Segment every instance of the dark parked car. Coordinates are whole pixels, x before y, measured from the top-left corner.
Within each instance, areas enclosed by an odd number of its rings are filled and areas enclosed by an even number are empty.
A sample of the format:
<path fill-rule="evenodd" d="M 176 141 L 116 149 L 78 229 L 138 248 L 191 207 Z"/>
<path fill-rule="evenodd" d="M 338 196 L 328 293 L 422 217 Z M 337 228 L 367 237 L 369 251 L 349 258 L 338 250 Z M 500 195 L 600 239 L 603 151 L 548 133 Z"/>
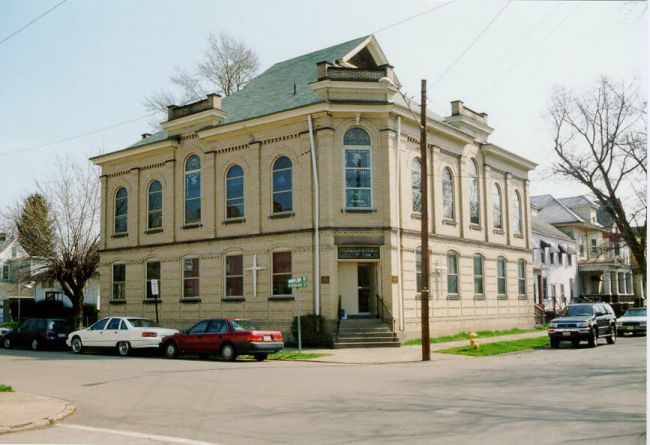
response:
<path fill-rule="evenodd" d="M 257 361 L 264 361 L 270 353 L 274 353 L 282 350 L 284 346 L 282 333 L 278 331 L 270 331 L 264 330 L 255 322 L 249 320 L 235 319 L 211 319 L 200 321 L 185 332 L 162 338 L 162 350 L 167 358 L 174 358 L 181 354 L 196 354 L 205 359 L 210 355 L 220 354 L 224 360 L 229 361 L 235 360 L 238 355 L 253 355 Z"/>
<path fill-rule="evenodd" d="M 570 341 L 576 348 L 582 340 L 586 340 L 590 347 L 595 347 L 597 343 L 597 339 L 604 336 L 609 344 L 615 343 L 617 331 L 616 326 L 616 317 L 614 312 L 610 305 L 606 303 L 588 303 L 584 304 L 573 304 L 568 306 L 566 314 L 551 321 L 548 326 L 548 334 L 550 339 L 551 347 L 558 348 L 561 341 Z"/>
<path fill-rule="evenodd" d="M 46 348 L 66 348 L 65 342 L 68 335 L 74 329 L 72 323 L 66 319 L 52 318 L 35 318 L 26 320 L 4 335 L 2 342 L 4 348 L 9 349 L 15 346 L 27 346 L 34 350 Z"/>

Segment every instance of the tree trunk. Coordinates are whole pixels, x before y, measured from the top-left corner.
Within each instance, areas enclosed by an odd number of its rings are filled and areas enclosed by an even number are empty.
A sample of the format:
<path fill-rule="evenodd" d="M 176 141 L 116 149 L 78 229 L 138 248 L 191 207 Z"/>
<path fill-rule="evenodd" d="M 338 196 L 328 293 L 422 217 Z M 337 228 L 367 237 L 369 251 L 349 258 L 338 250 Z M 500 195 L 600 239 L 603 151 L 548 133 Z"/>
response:
<path fill-rule="evenodd" d="M 74 323 L 77 329 L 81 329 L 85 326 L 83 326 L 84 304 L 83 305 L 84 300 L 84 296 L 82 292 L 75 292 L 75 297 L 73 301 L 73 309 Z"/>

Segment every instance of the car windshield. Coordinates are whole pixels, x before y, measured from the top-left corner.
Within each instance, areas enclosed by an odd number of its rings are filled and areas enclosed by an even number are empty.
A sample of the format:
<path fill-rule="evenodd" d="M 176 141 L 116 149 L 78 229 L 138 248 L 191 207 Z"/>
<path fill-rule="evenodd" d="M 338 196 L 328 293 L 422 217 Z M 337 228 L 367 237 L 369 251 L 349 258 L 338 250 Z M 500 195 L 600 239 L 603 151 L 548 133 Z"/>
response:
<path fill-rule="evenodd" d="M 570 306 L 568 307 L 567 316 L 589 316 L 593 315 L 593 307 L 589 305 L 579 305 L 575 306 Z"/>
<path fill-rule="evenodd" d="M 258 323 L 250 320 L 230 320 L 231 325 L 234 330 L 261 330 L 262 328 Z"/>
<path fill-rule="evenodd" d="M 647 309 L 645 308 L 639 308 L 637 309 L 631 309 L 627 310 L 624 314 L 625 317 L 642 317 L 647 316 Z"/>
<path fill-rule="evenodd" d="M 128 318 L 129 323 L 134 327 L 139 328 L 157 327 L 156 323 L 153 320 L 137 318 Z"/>

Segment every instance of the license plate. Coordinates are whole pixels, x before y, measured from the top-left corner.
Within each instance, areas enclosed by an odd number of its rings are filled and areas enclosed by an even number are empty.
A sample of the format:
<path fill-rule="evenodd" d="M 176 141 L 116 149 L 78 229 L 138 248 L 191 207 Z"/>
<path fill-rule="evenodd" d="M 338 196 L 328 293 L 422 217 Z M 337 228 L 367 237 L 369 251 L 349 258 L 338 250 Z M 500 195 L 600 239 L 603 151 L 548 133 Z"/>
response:
<path fill-rule="evenodd" d="M 263 336 L 263 340 L 266 341 L 271 341 L 272 339 L 272 337 L 270 336 Z"/>
<path fill-rule="evenodd" d="M 57 337 L 61 338 L 65 338 L 66 336 L 66 334 L 61 333 L 57 335 L 59 336 Z"/>
<path fill-rule="evenodd" d="M 570 336 L 570 332 L 566 331 L 564 333 L 563 331 L 563 336 Z"/>

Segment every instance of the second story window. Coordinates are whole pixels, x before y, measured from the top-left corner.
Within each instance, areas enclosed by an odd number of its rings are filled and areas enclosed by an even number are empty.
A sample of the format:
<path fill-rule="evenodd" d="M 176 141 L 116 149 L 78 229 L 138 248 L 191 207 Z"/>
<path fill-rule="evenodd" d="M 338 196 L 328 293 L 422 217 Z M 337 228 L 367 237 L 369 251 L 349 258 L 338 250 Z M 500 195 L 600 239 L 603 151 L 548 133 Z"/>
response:
<path fill-rule="evenodd" d="M 593 238 L 591 240 L 591 255 L 595 257 L 599 256 L 598 255 L 597 239 Z"/>
<path fill-rule="evenodd" d="M 162 228 L 162 185 L 157 179 L 149 185 L 148 196 L 148 229 Z"/>
<path fill-rule="evenodd" d="M 2 273 L 1 278 L 3 281 L 7 281 L 9 280 L 10 272 L 9 264 L 4 264 L 2 267 Z"/>
<path fill-rule="evenodd" d="M 244 173 L 242 168 L 239 165 L 235 165 L 230 167 L 226 175 L 226 217 L 227 219 L 244 217 Z"/>
<path fill-rule="evenodd" d="M 479 185 L 478 168 L 475 160 L 471 160 L 469 164 L 469 188 L 470 210 L 470 223 L 475 224 L 480 224 L 480 201 L 479 197 L 480 191 Z"/>
<path fill-rule="evenodd" d="M 411 171 L 411 182 L 412 196 L 412 211 L 417 213 L 421 212 L 422 208 L 421 197 L 422 193 L 421 180 L 421 163 L 420 159 L 415 158 L 412 162 Z"/>
<path fill-rule="evenodd" d="M 519 192 L 515 191 L 514 195 L 513 204 L 513 218 L 514 230 L 516 234 L 523 234 L 522 215 L 522 208 L 520 196 Z"/>
<path fill-rule="evenodd" d="M 492 195 L 493 201 L 493 224 L 495 229 L 503 229 L 502 222 L 502 211 L 501 192 L 499 186 L 494 183 Z"/>
<path fill-rule="evenodd" d="M 273 213 L 287 212 L 292 211 L 292 162 L 288 157 L 282 156 L 275 161 L 273 165 Z"/>
<path fill-rule="evenodd" d="M 454 181 L 453 176 L 449 168 L 444 168 L 442 176 L 442 183 L 443 205 L 443 218 L 450 220 L 454 220 L 455 216 L 454 199 Z"/>
<path fill-rule="evenodd" d="M 115 204 L 114 229 L 114 233 L 117 234 L 127 233 L 128 211 L 128 193 L 125 187 L 120 187 L 115 196 Z"/>
<path fill-rule="evenodd" d="M 371 143 L 370 138 L 366 131 L 360 128 L 352 128 L 345 133 L 344 140 L 345 172 L 345 204 L 346 208 L 370 208 L 372 204 L 371 187 L 371 178 L 372 174 L 371 163 Z"/>
<path fill-rule="evenodd" d="M 201 163 L 199 157 L 196 155 L 192 155 L 187 160 L 185 166 L 185 224 L 195 224 L 200 223 L 201 219 Z"/>

